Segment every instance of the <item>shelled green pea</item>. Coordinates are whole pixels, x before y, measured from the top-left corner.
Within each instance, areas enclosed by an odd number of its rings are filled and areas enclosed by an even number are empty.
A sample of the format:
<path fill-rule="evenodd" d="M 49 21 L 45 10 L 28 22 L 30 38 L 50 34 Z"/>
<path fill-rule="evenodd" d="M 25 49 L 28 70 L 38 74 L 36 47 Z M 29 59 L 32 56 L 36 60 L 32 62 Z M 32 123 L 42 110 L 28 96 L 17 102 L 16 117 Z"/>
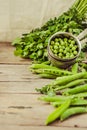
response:
<path fill-rule="evenodd" d="M 78 53 L 78 46 L 76 42 L 73 38 L 71 38 L 63 37 L 65 38 L 61 37 L 57 37 L 53 39 L 50 44 L 50 48 L 51 50 L 54 54 L 56 56 L 59 58 L 66 59 L 74 58 Z"/>

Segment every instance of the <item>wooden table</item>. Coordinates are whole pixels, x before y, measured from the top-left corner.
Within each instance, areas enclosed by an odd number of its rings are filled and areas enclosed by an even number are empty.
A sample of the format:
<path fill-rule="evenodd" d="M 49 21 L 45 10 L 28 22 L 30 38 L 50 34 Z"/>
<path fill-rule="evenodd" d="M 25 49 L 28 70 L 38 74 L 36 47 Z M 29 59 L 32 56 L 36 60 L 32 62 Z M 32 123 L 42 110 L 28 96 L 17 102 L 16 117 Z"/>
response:
<path fill-rule="evenodd" d="M 14 47 L 10 45 L 12 44 L 10 43 L 0 43 L 0 130 L 46 130 L 72 130 L 86 130 L 87 128 L 87 114 L 84 114 L 72 117 L 63 122 L 58 121 L 58 120 L 50 125 L 51 126 L 45 126 L 44 122 L 47 117 L 48 114 L 54 110 L 54 108 L 50 105 L 43 102 L 37 99 L 41 96 L 41 94 L 37 93 L 35 90 L 36 87 L 39 88 L 46 84 L 50 82 L 50 80 L 46 79 L 39 78 L 38 75 L 32 74 L 29 68 L 31 61 L 27 59 L 24 59 L 14 56 L 13 50 L 14 52 Z"/>

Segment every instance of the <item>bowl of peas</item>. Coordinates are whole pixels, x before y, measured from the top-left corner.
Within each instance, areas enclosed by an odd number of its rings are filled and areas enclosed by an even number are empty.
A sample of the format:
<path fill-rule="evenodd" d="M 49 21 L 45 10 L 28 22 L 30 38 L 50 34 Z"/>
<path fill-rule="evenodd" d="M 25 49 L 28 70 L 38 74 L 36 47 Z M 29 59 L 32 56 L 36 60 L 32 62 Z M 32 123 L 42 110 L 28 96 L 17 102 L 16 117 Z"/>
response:
<path fill-rule="evenodd" d="M 81 46 L 80 42 L 77 37 L 76 37 L 70 33 L 66 32 L 58 32 L 54 34 L 50 37 L 48 44 L 47 51 L 48 49 L 48 57 L 52 64 L 58 67 L 62 68 L 66 68 L 73 64 L 73 62 L 74 64 L 81 51 Z"/>

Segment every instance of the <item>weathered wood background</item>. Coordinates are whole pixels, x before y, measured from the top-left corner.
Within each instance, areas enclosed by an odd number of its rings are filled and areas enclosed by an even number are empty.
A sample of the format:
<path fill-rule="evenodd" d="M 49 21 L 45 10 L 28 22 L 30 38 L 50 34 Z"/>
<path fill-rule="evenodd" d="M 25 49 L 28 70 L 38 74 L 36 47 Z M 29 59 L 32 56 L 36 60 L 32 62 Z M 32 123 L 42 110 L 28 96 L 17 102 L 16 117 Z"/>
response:
<path fill-rule="evenodd" d="M 0 43 L 0 130 L 42 130 L 46 129 L 49 130 L 86 130 L 87 128 L 87 114 L 84 114 L 72 117 L 63 122 L 58 121 L 58 120 L 50 125 L 51 126 L 46 126 L 44 125 L 45 119 L 46 119 L 48 114 L 53 111 L 54 108 L 50 105 L 38 100 L 38 97 L 42 95 L 38 93 L 35 90 L 36 87 L 40 88 L 41 87 L 46 84 L 50 82 L 51 81 L 47 79 L 43 79 L 36 75 L 31 73 L 30 69 L 29 71 L 29 66 L 31 65 L 31 61 L 27 59 L 24 59 L 14 56 L 13 52 L 15 47 L 11 46 L 11 43 Z"/>

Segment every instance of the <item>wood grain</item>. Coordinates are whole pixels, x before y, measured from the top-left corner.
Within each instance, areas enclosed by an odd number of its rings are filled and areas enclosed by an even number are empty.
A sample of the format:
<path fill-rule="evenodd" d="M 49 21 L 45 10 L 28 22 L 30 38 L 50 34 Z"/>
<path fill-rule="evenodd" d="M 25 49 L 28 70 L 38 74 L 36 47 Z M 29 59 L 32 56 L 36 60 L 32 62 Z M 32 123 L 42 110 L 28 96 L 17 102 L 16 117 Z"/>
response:
<path fill-rule="evenodd" d="M 24 59 L 17 56 L 14 56 L 14 53 L 15 47 L 11 45 L 12 44 L 8 42 L 8 43 L 3 42 L 1 43 L 0 44 L 0 63 L 3 64 L 29 64 L 30 59 L 29 61 L 29 59 Z"/>
<path fill-rule="evenodd" d="M 16 125 L 4 125 L 6 126 L 1 125 L 0 128 L 0 130 L 2 130 L 4 127 L 4 130 L 45 130 L 43 129 L 48 130 L 86 130 L 86 128 L 79 128 L 75 127 L 77 128 L 73 128 L 71 127 L 72 128 L 66 127 L 60 127 L 56 126 L 58 127 L 54 126 L 39 126 L 41 127 L 37 126 L 30 126 L 26 125 L 28 126 Z"/>
<path fill-rule="evenodd" d="M 0 110 L 0 124 L 4 124 L 4 122 L 7 126 L 7 124 L 12 125 L 16 125 L 14 124 L 20 125 L 20 124 L 22 125 L 35 126 L 39 125 L 38 126 L 44 125 L 45 127 L 45 121 L 47 117 L 47 115 L 48 115 L 55 109 L 52 106 L 43 102 L 37 99 L 42 95 L 34 94 L 0 94 L 0 99 L 1 103 Z M 58 120 L 50 125 L 55 126 L 59 126 L 63 127 L 61 126 L 70 127 L 85 127 L 83 128 L 87 127 L 87 124 L 83 121 L 86 120 L 87 120 L 87 114 L 82 114 L 84 115 L 75 116 L 63 122 L 61 122 Z M 7 119 L 9 120 L 4 120 Z"/>

